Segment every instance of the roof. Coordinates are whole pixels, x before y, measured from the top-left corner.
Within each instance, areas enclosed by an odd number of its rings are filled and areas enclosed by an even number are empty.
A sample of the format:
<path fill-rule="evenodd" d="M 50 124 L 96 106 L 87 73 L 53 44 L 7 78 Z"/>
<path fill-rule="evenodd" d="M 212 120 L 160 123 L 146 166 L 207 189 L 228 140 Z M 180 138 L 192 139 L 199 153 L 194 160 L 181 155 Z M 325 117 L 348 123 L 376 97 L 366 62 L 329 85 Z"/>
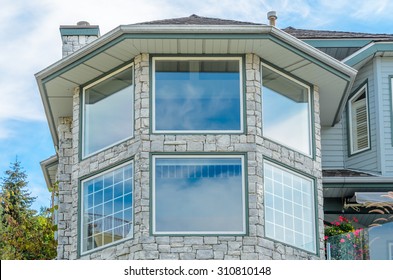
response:
<path fill-rule="evenodd" d="M 203 17 L 193 14 L 188 17 L 184 17 L 169 19 L 158 20 L 146 22 L 144 22 L 136 24 L 137 25 L 263 25 L 263 24 L 248 22 L 232 20 L 223 19 L 215 18 Z"/>
<path fill-rule="evenodd" d="M 365 177 L 376 176 L 371 174 L 359 171 L 357 171 L 346 169 L 330 169 L 328 170 L 323 170 L 323 177 Z"/>
<path fill-rule="evenodd" d="M 288 27 L 282 30 L 299 39 L 357 39 L 362 39 L 385 40 L 393 40 L 393 34 L 375 34 L 369 33 L 351 32 L 335 31 L 313 30 L 301 29 L 297 29 L 293 27 Z"/>

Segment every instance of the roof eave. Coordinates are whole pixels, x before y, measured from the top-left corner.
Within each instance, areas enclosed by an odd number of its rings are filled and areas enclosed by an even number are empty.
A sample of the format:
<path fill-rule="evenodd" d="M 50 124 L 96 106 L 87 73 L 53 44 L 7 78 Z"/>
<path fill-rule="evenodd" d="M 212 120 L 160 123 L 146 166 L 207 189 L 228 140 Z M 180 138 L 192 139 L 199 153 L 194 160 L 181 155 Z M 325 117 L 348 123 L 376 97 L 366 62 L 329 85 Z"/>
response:
<path fill-rule="evenodd" d="M 44 177 L 48 190 L 50 191 L 50 188 L 52 188 L 54 183 L 56 183 L 50 178 L 49 169 L 51 167 L 56 167 L 57 170 L 58 160 L 58 159 L 56 155 L 54 155 L 43 161 L 39 163 L 40 164 Z"/>
<path fill-rule="evenodd" d="M 122 25 L 105 34 L 88 45 L 42 70 L 35 75 L 43 102 L 53 140 L 56 146 L 58 142 L 57 129 L 51 113 L 50 105 L 46 99 L 46 94 L 45 83 L 56 77 L 68 69 L 71 69 L 79 63 L 84 58 L 95 53 L 100 53 L 103 47 L 122 39 L 122 36 L 130 36 L 135 35 L 135 37 L 148 35 L 160 37 L 161 36 L 171 36 L 182 38 L 185 34 L 193 36 L 198 34 L 211 36 L 228 34 L 232 36 L 234 34 L 243 38 L 262 35 L 269 35 L 288 45 L 320 63 L 322 68 L 325 67 L 335 71 L 347 81 L 347 86 L 333 122 L 333 126 L 339 119 L 344 108 L 345 102 L 357 72 L 356 70 L 331 57 L 302 41 L 283 31 L 272 26 L 264 25 L 144 25 L 140 25 Z"/>
<path fill-rule="evenodd" d="M 365 177 L 323 177 L 323 184 L 340 184 L 338 183 L 345 184 L 381 184 L 379 183 L 388 184 L 392 184 L 392 189 L 393 187 L 393 177 L 372 176 L 369 176 Z"/>

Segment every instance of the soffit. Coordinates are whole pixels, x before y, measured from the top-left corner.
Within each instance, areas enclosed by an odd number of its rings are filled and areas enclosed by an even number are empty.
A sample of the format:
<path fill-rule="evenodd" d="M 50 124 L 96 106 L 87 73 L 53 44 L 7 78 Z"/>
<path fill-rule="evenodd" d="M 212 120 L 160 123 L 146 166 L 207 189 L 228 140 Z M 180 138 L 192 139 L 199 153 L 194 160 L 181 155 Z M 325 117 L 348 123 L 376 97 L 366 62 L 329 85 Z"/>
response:
<path fill-rule="evenodd" d="M 248 53 L 254 53 L 282 70 L 290 73 L 311 84 L 318 86 L 320 94 L 321 125 L 328 126 L 332 125 L 338 120 L 339 110 L 356 73 L 353 69 L 337 61 L 280 30 L 266 26 L 218 27 L 210 26 L 191 30 L 174 27 L 166 27 L 162 29 L 150 25 L 145 32 L 139 30 L 134 26 L 123 26 L 100 38 L 91 44 L 40 72 L 36 76 L 54 141 L 57 144 L 57 134 L 56 130 L 58 117 L 72 116 L 72 97 L 75 87 L 87 84 L 115 68 L 132 61 L 135 56 L 142 53 L 165 55 L 242 55 Z"/>

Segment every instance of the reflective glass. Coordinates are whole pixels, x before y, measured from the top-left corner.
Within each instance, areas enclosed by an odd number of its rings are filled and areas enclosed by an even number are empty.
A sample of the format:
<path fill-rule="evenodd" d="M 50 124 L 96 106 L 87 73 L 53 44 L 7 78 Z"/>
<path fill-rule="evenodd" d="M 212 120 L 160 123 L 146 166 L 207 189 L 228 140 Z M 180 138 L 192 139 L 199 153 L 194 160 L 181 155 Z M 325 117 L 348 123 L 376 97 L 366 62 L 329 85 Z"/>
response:
<path fill-rule="evenodd" d="M 133 168 L 131 163 L 126 165 L 104 173 L 94 178 L 83 181 L 82 185 L 83 199 L 88 200 L 88 203 L 82 203 L 83 222 L 82 247 L 83 252 L 91 250 L 118 240 L 128 235 L 132 234 L 132 187 L 123 188 L 123 184 L 127 179 L 127 184 L 131 184 L 132 180 L 132 176 L 129 172 Z M 98 187 L 94 189 L 90 187 L 94 181 Z M 111 181 L 111 184 L 106 184 L 106 188 L 102 189 L 103 182 L 107 183 Z M 124 227 L 128 230 L 124 234 Z M 128 169 L 128 172 L 123 171 Z"/>
<path fill-rule="evenodd" d="M 245 233 L 245 221 L 244 188 L 242 174 L 242 158 L 165 158 L 157 157 L 155 161 L 154 208 L 155 233 L 227 233 L 240 234 Z M 234 167 L 240 172 L 234 173 Z"/>
<path fill-rule="evenodd" d="M 311 142 L 311 135 L 310 120 L 311 116 L 309 88 L 302 85 L 274 71 L 266 66 L 262 67 L 263 82 L 262 93 L 263 99 L 262 103 L 263 123 L 263 132 L 264 136 L 303 153 L 311 156 L 312 145 Z"/>
<path fill-rule="evenodd" d="M 273 180 L 273 189 L 264 187 L 264 197 L 265 219 L 271 223 L 266 223 L 265 231 L 266 236 L 288 244 L 308 251 L 315 252 L 316 248 L 316 242 L 314 204 L 314 193 L 312 180 L 285 169 L 285 168 L 264 161 L 264 184 L 270 185 Z"/>
<path fill-rule="evenodd" d="M 186 131 L 241 131 L 241 90 L 240 65 L 241 61 L 239 59 L 229 60 L 164 60 L 157 59 L 155 62 L 154 85 L 154 127 L 156 131 L 173 131 L 177 132 Z"/>
<path fill-rule="evenodd" d="M 133 72 L 132 68 L 128 68 L 84 90 L 83 109 L 83 156 L 89 155 L 130 137 L 133 135 Z"/>

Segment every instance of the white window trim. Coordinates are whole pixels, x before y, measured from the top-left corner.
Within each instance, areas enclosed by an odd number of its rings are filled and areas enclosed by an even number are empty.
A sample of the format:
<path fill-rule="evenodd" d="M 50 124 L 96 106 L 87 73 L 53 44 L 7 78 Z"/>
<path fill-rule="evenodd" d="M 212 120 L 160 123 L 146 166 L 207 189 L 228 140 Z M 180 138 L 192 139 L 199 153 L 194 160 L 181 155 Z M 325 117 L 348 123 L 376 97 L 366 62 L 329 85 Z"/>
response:
<path fill-rule="evenodd" d="M 288 146 L 288 144 L 282 142 L 264 135 L 263 130 L 264 126 L 263 123 L 264 119 L 263 115 L 264 111 L 262 107 L 262 131 L 263 137 L 283 146 L 307 156 L 312 157 L 314 153 L 314 148 L 313 135 L 312 130 L 313 132 L 313 124 L 312 122 L 313 118 L 312 114 L 314 113 L 312 109 L 312 104 L 313 100 L 311 97 L 311 88 L 309 85 L 305 84 L 298 80 L 284 73 L 269 65 L 262 62 L 261 65 L 262 65 L 261 70 L 261 80 L 262 101 L 263 103 L 263 78 L 262 67 L 265 67 L 276 73 L 297 84 L 307 89 L 309 102 L 308 103 L 309 117 L 308 121 L 309 123 L 309 141 L 310 145 L 309 149 L 309 153 L 305 153 L 302 151 L 292 146 Z"/>
<path fill-rule="evenodd" d="M 367 83 L 366 83 L 349 99 L 348 104 L 348 117 L 349 125 L 348 129 L 349 133 L 350 155 L 354 155 L 364 151 L 369 150 L 371 146 L 370 140 L 370 128 L 369 115 L 368 94 Z M 365 94 L 366 115 L 367 119 L 367 147 L 357 150 L 354 149 L 354 142 L 353 144 L 354 138 L 353 131 L 352 112 L 352 101 L 357 98 L 364 92 Z"/>
<path fill-rule="evenodd" d="M 313 198 L 312 203 L 311 219 L 310 221 L 314 223 L 313 231 L 314 237 L 314 245 L 315 251 L 311 251 L 304 248 L 302 248 L 293 244 L 286 243 L 285 241 L 279 240 L 272 237 L 267 237 L 269 238 L 277 241 L 281 243 L 287 244 L 291 246 L 307 252 L 313 253 L 317 253 L 318 245 L 318 238 L 317 240 L 318 234 L 318 221 L 317 214 L 316 210 L 318 206 L 316 200 L 316 196 L 317 192 L 315 188 L 315 180 L 309 177 L 303 175 L 299 173 L 280 165 L 272 162 L 266 159 L 264 159 L 264 165 L 267 164 L 275 168 L 280 169 L 286 172 L 303 179 L 311 182 L 312 184 L 311 192 L 310 196 Z M 266 197 L 265 192 L 265 188 L 264 190 L 264 213 L 265 211 L 266 203 L 265 199 Z M 265 227 L 265 236 L 266 234 L 266 228 L 267 224 Z M 264 176 L 263 175 L 265 181 L 265 174 Z M 265 215 L 264 218 L 265 220 Z"/>
<path fill-rule="evenodd" d="M 135 190 L 134 185 L 135 181 L 134 176 L 135 175 L 134 168 L 134 161 L 132 160 L 113 167 L 109 169 L 98 173 L 93 176 L 84 179 L 80 181 L 80 190 L 81 188 L 80 195 L 81 196 L 80 203 L 80 234 L 80 255 L 84 255 L 88 254 L 105 249 L 106 248 L 123 242 L 134 238 L 134 233 L 135 213 L 134 192 Z M 84 217 L 83 212 L 84 208 L 83 206 L 84 202 L 83 200 L 84 194 L 84 190 L 83 183 L 103 175 L 107 173 L 112 172 L 118 169 L 131 164 L 132 168 L 132 223 L 130 231 L 131 232 L 130 236 L 124 238 L 93 249 L 84 251 L 83 248 L 84 233 L 83 229 L 84 223 Z"/>
<path fill-rule="evenodd" d="M 152 155 L 152 171 L 151 175 L 152 183 L 152 234 L 155 235 L 245 235 L 247 232 L 247 213 L 246 192 L 245 167 L 245 163 L 244 156 L 235 154 L 233 155 L 220 155 L 214 154 L 216 155 Z M 175 159 L 200 159 L 207 158 L 205 159 L 219 158 L 217 159 L 234 158 L 241 159 L 242 171 L 242 207 L 243 211 L 242 215 L 243 219 L 242 227 L 243 227 L 242 231 L 235 231 L 231 232 L 227 231 L 166 231 L 156 231 L 156 208 L 155 210 L 156 197 L 155 189 L 156 184 L 155 180 L 156 168 L 156 158 Z"/>
<path fill-rule="evenodd" d="M 134 98 L 135 96 L 135 78 L 134 63 L 131 63 L 119 69 L 84 87 L 83 86 L 82 99 L 82 103 L 79 109 L 82 111 L 81 132 L 81 143 L 80 141 L 81 149 L 81 159 L 85 159 L 92 156 L 97 154 L 109 148 L 117 145 L 134 137 L 134 133 L 135 125 L 134 126 L 135 118 Z M 133 112 L 132 115 L 132 119 L 130 120 L 130 124 L 132 127 L 131 131 L 132 131 L 131 135 L 114 143 L 104 147 L 94 152 L 85 155 L 85 121 L 86 117 L 85 112 L 85 91 L 90 88 L 94 86 L 127 69 L 132 67 L 132 79 L 133 77 L 132 84 L 133 89 L 132 96 L 130 106 Z"/>
<path fill-rule="evenodd" d="M 239 134 L 244 132 L 244 113 L 243 74 L 243 58 L 238 56 L 232 57 L 206 57 L 202 56 L 194 57 L 174 56 L 172 57 L 153 57 L 152 60 L 152 124 L 152 133 L 163 134 L 163 133 L 176 134 L 205 134 L 203 133 L 212 134 Z M 230 60 L 235 60 L 239 61 L 239 83 L 240 105 L 240 130 L 160 130 L 156 129 L 156 125 L 155 121 L 156 117 L 155 114 L 156 110 L 155 97 L 155 84 L 156 86 L 155 77 L 155 65 L 157 60 L 169 60 L 186 61 L 205 60 L 203 61 L 212 60 L 223 60 L 221 61 Z"/>

